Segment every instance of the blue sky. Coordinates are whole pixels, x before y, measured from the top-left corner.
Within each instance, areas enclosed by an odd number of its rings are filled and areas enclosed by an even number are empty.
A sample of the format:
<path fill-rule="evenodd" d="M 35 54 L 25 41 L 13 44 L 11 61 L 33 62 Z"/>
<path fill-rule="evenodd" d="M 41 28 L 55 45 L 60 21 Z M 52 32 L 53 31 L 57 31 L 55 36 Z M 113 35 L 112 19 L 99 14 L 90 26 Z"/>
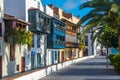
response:
<path fill-rule="evenodd" d="M 81 18 L 82 17 L 87 13 L 89 12 L 89 9 L 79 10 L 80 3 L 81 4 L 89 0 L 41 0 L 43 5 L 53 4 L 54 5 L 57 7 L 58 7 L 69 13 L 71 13 L 75 16 L 77 17 L 79 14 Z"/>

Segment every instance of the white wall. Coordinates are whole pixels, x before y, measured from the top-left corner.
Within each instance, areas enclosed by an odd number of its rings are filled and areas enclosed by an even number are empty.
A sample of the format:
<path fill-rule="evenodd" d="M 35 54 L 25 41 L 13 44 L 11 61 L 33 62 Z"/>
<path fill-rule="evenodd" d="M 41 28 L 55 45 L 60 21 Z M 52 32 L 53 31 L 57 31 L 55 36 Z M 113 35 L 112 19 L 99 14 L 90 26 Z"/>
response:
<path fill-rule="evenodd" d="M 97 44 L 96 39 L 92 47 L 91 43 L 92 45 L 92 42 L 91 37 L 92 33 L 87 33 L 88 39 L 88 46 L 85 47 L 88 49 L 88 56 L 91 56 L 92 54 L 95 55 L 96 55 L 96 44 Z M 92 48 L 93 48 L 93 49 L 92 50 Z M 93 54 L 93 53 L 94 53 L 95 54 Z"/>
<path fill-rule="evenodd" d="M 21 71 L 21 60 L 22 62 L 21 57 L 24 57 L 24 53 L 26 46 L 27 45 L 20 45 L 22 46 L 18 45 L 15 45 L 15 61 L 10 61 L 10 44 L 9 43 L 5 43 L 4 48 L 4 53 L 6 54 L 3 54 L 2 59 L 2 67 L 3 65 L 2 73 L 3 77 L 8 76 L 14 75 L 16 73 L 20 73 Z M 19 65 L 19 71 L 17 71 L 17 69 L 16 65 Z M 20 49 L 20 47 L 21 47 L 21 48 Z"/>
<path fill-rule="evenodd" d="M 0 0 L 0 22 L 2 22 L 3 14 L 4 13 L 3 6 L 3 0 Z"/>
<path fill-rule="evenodd" d="M 27 70 L 31 70 L 31 51 L 27 50 L 25 50 L 25 68 L 26 72 Z"/>
<path fill-rule="evenodd" d="M 40 1 L 41 0 L 4 0 L 4 9 L 5 13 L 15 16 L 18 18 L 22 19 L 26 21 L 28 21 L 28 9 L 32 7 L 40 9 L 42 11 L 43 11 L 43 7 Z M 38 8 L 38 1 L 40 5 Z"/>
<path fill-rule="evenodd" d="M 54 17 L 53 16 L 53 9 L 51 9 L 48 5 L 44 5 L 44 12 L 50 16 Z"/>

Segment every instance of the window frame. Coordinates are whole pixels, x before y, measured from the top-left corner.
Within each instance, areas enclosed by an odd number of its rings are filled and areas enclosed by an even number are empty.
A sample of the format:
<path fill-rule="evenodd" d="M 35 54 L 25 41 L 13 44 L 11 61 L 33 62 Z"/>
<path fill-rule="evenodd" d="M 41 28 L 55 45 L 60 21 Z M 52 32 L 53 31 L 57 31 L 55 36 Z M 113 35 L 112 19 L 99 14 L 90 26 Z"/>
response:
<path fill-rule="evenodd" d="M 0 56 L 2 53 L 2 40 L 0 38 Z"/>

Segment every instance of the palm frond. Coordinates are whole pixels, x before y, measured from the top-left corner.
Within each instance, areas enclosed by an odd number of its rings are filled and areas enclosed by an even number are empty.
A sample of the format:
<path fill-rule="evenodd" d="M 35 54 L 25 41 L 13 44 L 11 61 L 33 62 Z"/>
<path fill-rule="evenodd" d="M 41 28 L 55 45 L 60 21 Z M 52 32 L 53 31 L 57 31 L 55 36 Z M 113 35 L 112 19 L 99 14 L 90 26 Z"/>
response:
<path fill-rule="evenodd" d="M 95 33 L 97 34 L 93 34 L 93 36 L 91 40 L 92 40 L 92 42 L 91 44 L 92 46 L 96 38 L 100 36 L 100 34 L 104 33 L 103 32 L 103 28 L 102 28 L 97 32 Z"/>

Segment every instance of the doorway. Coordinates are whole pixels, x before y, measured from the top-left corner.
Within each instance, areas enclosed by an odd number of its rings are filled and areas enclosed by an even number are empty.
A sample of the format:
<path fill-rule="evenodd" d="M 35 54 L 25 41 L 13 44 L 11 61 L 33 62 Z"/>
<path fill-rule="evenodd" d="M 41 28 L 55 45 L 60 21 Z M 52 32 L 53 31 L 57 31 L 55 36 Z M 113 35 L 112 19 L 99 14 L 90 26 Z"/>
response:
<path fill-rule="evenodd" d="M 22 57 L 21 62 L 21 72 L 25 72 L 25 57 Z"/>
<path fill-rule="evenodd" d="M 37 67 L 41 67 L 41 54 L 39 53 L 37 53 Z"/>
<path fill-rule="evenodd" d="M 34 69 L 34 56 L 36 55 L 32 54 L 31 55 L 31 69 Z"/>

